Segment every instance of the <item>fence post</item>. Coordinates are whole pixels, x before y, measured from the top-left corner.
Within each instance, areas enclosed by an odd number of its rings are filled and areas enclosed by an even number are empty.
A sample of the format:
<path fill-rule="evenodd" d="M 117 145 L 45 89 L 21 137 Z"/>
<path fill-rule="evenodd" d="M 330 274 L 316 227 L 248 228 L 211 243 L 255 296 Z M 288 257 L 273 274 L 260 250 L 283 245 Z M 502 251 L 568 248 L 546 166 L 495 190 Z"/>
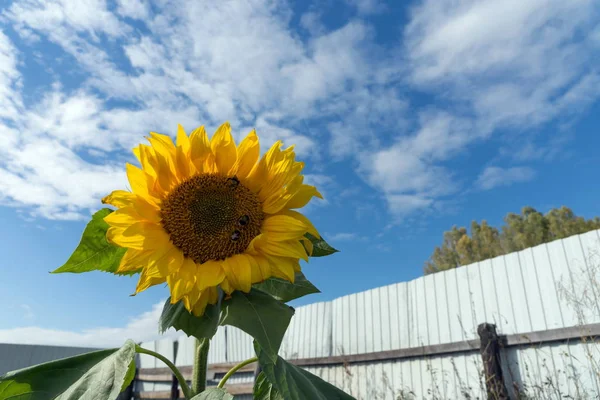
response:
<path fill-rule="evenodd" d="M 172 375 L 171 394 L 171 400 L 178 400 L 179 398 L 179 382 L 174 374 Z M 176 364 L 177 360 L 179 343 L 178 340 L 174 340 L 173 343 L 173 363 Z"/>
<path fill-rule="evenodd" d="M 485 375 L 488 400 L 505 400 L 509 399 L 508 392 L 504 384 L 502 370 L 501 366 L 499 338 L 494 324 L 483 323 L 478 326 L 477 332 L 480 338 L 480 351 L 483 362 Z"/>

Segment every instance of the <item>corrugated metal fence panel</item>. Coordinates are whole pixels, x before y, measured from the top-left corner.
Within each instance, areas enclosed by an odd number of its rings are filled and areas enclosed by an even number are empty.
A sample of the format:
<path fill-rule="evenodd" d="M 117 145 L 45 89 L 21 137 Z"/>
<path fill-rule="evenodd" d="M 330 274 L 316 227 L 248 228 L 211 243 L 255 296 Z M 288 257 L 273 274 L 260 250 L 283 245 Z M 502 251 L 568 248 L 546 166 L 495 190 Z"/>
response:
<path fill-rule="evenodd" d="M 227 356 L 227 331 L 229 327 L 220 326 L 211 341 L 210 346 L 208 358 L 208 363 L 224 363 L 228 361 Z"/>
<path fill-rule="evenodd" d="M 245 360 L 254 357 L 255 355 L 253 344 L 253 338 L 239 329 L 232 326 L 226 326 L 227 360 L 229 362 L 236 362 Z"/>
<path fill-rule="evenodd" d="M 151 355 L 143 354 L 138 354 L 136 363 L 138 368 L 142 369 L 145 368 L 157 368 L 157 359 Z M 155 382 L 140 382 L 136 381 L 134 387 L 134 391 L 138 392 L 155 391 Z M 155 352 L 159 341 L 153 341 L 151 342 L 147 342 L 141 343 L 141 347 Z"/>
<path fill-rule="evenodd" d="M 326 357 L 331 355 L 331 316 L 332 302 L 321 302 L 297 308 L 282 342 L 280 353 L 282 357 L 291 359 L 296 358 L 303 358 Z"/>
<path fill-rule="evenodd" d="M 72 357 L 81 354 L 99 350 L 96 348 L 70 347 L 56 346 L 34 345 L 12 344 L 0 344 L 0 376 L 8 372 L 38 364 L 64 358 Z"/>
<path fill-rule="evenodd" d="M 477 339 L 477 326 L 484 322 L 496 323 L 500 334 L 514 334 L 600 322 L 600 238 L 598 230 L 448 271 L 339 298 L 334 300 L 297 308 L 279 353 L 288 359 L 336 356 L 399 349 Z M 358 365 L 309 368 L 324 379 L 363 399 L 412 398 L 485 398 L 481 358 L 477 352 L 436 357 L 418 358 Z M 512 387 L 512 382 L 523 383 L 530 394 L 538 397 L 550 390 L 579 399 L 587 394 L 600 392 L 598 373 L 599 345 L 573 342 L 509 349 L 504 356 L 507 386 Z M 211 345 L 210 363 L 243 361 L 254 355 L 251 337 L 238 329 L 228 326 L 219 330 Z M 193 339 L 180 339 L 177 365 L 190 365 L 193 360 Z M 251 382 L 252 373 L 234 375 L 232 382 Z"/>

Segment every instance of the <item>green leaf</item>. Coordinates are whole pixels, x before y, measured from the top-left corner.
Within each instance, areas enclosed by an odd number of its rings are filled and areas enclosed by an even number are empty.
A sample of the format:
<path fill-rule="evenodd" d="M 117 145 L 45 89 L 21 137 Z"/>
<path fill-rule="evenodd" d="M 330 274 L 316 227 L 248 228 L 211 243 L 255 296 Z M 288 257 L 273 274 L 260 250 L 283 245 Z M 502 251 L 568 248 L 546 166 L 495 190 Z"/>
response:
<path fill-rule="evenodd" d="M 271 359 L 275 361 L 285 333 L 292 317 L 294 313 L 294 309 L 279 301 L 267 294 L 253 288 L 249 293 L 245 293 L 237 291 L 233 292 L 231 299 L 223 302 L 223 313 L 221 319 L 221 325 L 229 325 L 237 327 L 252 336 L 262 347 Z"/>
<path fill-rule="evenodd" d="M 253 400 L 285 400 L 277 390 L 268 380 L 262 371 L 258 376 L 253 389 L 254 395 Z"/>
<path fill-rule="evenodd" d="M 321 257 L 330 255 L 339 251 L 332 247 L 322 238 L 318 239 L 307 232 L 304 237 L 308 238 L 312 242 L 313 246 L 313 251 L 310 257 Z"/>
<path fill-rule="evenodd" d="M 302 297 L 306 295 L 320 292 L 301 272 L 297 272 L 295 278 L 295 282 L 293 283 L 283 279 L 277 278 L 272 278 L 268 279 L 263 282 L 253 285 L 257 289 L 268 294 L 281 301 L 286 302 Z"/>
<path fill-rule="evenodd" d="M 102 219 L 114 211 L 107 208 L 104 208 L 95 213 L 83 232 L 82 237 L 79 244 L 73 253 L 64 265 L 51 272 L 54 273 L 79 273 L 97 270 L 112 273 L 116 273 L 121 260 L 127 249 L 116 246 L 108 242 L 106 238 L 106 232 L 110 226 Z"/>
<path fill-rule="evenodd" d="M 254 346 L 260 364 L 267 379 L 275 388 L 280 395 L 287 400 L 303 400 L 307 399 L 316 400 L 355 400 L 354 398 L 341 390 L 318 377 L 290 363 L 279 357 L 273 362 L 269 354 L 262 349 L 259 343 L 255 341 Z"/>
<path fill-rule="evenodd" d="M 124 378 L 123 384 L 121 388 L 120 392 L 123 392 L 131 383 L 135 377 L 136 371 L 136 365 L 135 360 L 132 360 L 130 364 L 129 365 L 127 372 Z"/>
<path fill-rule="evenodd" d="M 194 397 L 190 400 L 232 400 L 235 398 L 231 394 L 227 393 L 224 389 L 220 388 L 210 388 L 201 393 Z"/>
<path fill-rule="evenodd" d="M 165 303 L 162 314 L 159 321 L 159 329 L 162 334 L 171 327 L 184 332 L 189 336 L 193 336 L 197 338 L 212 338 L 216 332 L 219 324 L 220 306 L 218 303 L 214 305 L 208 305 L 202 317 L 197 317 L 190 313 L 185 307 L 182 300 L 175 304 L 171 304 L 169 297 Z"/>
<path fill-rule="evenodd" d="M 119 349 L 102 350 L 46 363 L 7 373 L 6 375 L 0 377 L 0 399 L 7 400 L 46 400 L 50 399 L 61 400 L 92 399 L 115 399 L 119 394 L 128 375 L 129 368 L 135 356 L 135 343 L 129 340 Z"/>

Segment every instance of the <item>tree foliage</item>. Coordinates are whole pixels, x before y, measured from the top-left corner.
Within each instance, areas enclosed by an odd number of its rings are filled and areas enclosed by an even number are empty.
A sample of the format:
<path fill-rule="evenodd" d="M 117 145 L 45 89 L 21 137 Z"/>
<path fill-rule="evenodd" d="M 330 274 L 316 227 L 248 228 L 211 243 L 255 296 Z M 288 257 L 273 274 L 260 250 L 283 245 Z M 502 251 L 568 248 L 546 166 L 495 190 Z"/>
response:
<path fill-rule="evenodd" d="M 572 210 L 564 206 L 559 208 L 553 209 L 544 215 L 531 207 L 524 207 L 520 214 L 510 213 L 504 217 L 504 225 L 499 229 L 491 226 L 484 220 L 480 223 L 473 221 L 470 228 L 470 236 L 466 228 L 453 226 L 451 230 L 444 232 L 442 245 L 435 248 L 429 260 L 425 263 L 424 270 L 425 274 L 433 273 L 484 260 L 570 236 L 587 232 L 596 229 L 600 229 L 600 218 L 587 219 L 575 215 Z"/>

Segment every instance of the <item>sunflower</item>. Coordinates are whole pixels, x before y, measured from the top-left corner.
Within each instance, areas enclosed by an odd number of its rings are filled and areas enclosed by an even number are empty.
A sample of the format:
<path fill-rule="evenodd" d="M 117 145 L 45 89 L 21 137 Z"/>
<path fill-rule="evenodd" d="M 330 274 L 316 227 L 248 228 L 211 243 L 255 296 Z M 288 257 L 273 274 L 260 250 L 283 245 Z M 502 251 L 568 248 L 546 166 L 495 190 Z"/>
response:
<path fill-rule="evenodd" d="M 304 163 L 296 161 L 293 146 L 283 150 L 279 140 L 259 159 L 259 141 L 254 129 L 236 146 L 228 122 L 219 127 L 210 141 L 202 125 L 188 135 L 179 124 L 175 144 L 169 136 L 152 132 L 148 138 L 150 145 L 141 144 L 133 150 L 142 168 L 127 163 L 126 169 L 131 191 L 115 190 L 101 201 L 118 208 L 104 219 L 109 225 L 106 240 L 127 250 L 120 263 L 118 273 L 141 271 L 135 294 L 155 285 L 167 283 L 171 293 L 171 303 L 182 301 L 186 308 L 196 316 L 202 316 L 207 305 L 217 303 L 219 286 L 228 296 L 235 290 L 249 292 L 252 284 L 274 277 L 293 282 L 295 273 L 300 271 L 300 259 L 307 261 L 313 247 L 305 235 L 320 236 L 310 221 L 295 209 L 304 207 L 314 196 L 323 198 L 315 187 L 303 183 L 302 171 Z"/>

